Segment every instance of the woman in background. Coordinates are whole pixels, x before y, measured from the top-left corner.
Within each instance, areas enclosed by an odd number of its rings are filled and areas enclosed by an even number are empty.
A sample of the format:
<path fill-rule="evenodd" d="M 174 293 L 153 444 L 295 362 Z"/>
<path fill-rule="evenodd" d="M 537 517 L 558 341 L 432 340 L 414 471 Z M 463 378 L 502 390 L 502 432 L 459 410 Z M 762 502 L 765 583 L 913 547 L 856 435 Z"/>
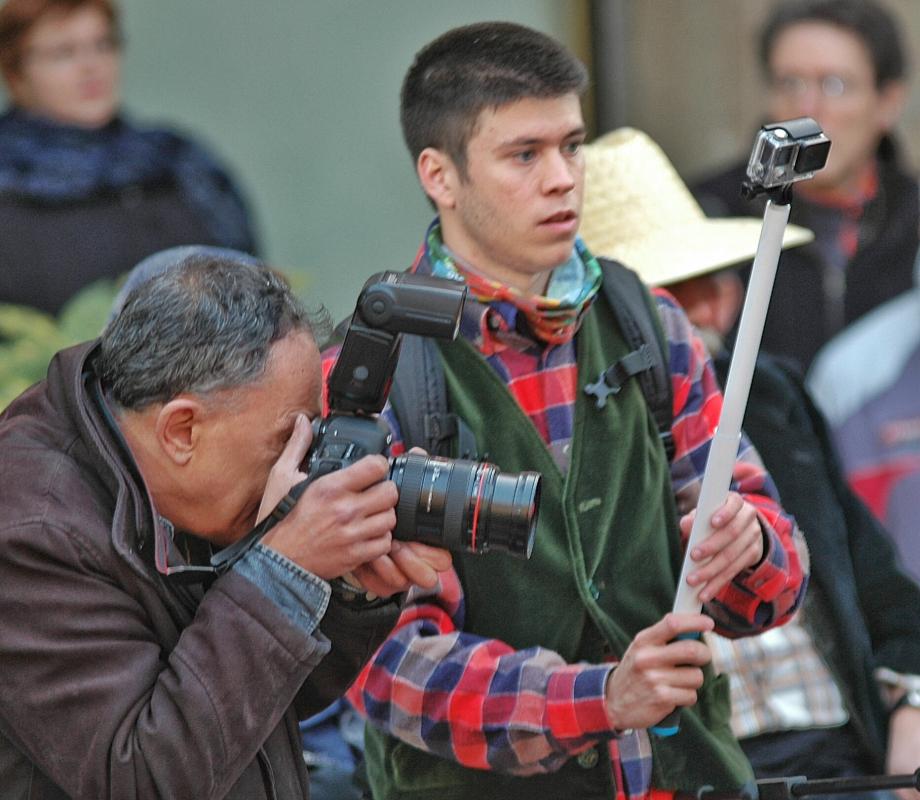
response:
<path fill-rule="evenodd" d="M 80 288 L 96 279 L 116 277 L 153 252 L 181 244 L 204 244 L 255 252 L 256 246 L 244 202 L 224 169 L 199 145 L 171 131 L 136 128 L 121 116 L 119 86 L 122 41 L 117 8 L 112 0 L 5 0 L 0 7 L 0 66 L 12 106 L 0 117 L 0 303 L 26 304 L 54 314 Z"/>

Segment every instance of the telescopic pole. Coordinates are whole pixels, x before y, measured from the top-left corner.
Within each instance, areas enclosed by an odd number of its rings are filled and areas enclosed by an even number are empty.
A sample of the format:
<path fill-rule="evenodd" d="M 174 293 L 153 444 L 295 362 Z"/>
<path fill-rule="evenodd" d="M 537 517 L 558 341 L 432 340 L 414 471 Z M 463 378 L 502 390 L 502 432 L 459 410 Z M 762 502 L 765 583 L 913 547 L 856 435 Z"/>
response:
<path fill-rule="evenodd" d="M 737 339 L 733 349 L 718 426 L 711 443 L 702 482 L 697 510 L 687 546 L 688 553 L 712 533 L 711 517 L 727 496 L 738 451 L 743 419 L 774 281 L 785 229 L 790 213 L 790 202 L 778 203 L 772 199 L 767 202 L 761 234 L 744 303 Z M 691 587 L 686 580 L 689 573 L 700 565 L 685 557 L 672 610 L 682 613 L 698 613 L 701 609 L 697 588 Z"/>
<path fill-rule="evenodd" d="M 690 558 L 691 551 L 712 533 L 711 517 L 726 500 L 738 451 L 743 419 L 774 281 L 785 229 L 790 213 L 791 186 L 786 185 L 771 191 L 765 209 L 763 223 L 739 325 L 738 335 L 733 349 L 719 422 L 711 443 L 702 481 L 699 500 L 685 553 L 673 608 L 677 613 L 700 613 L 702 606 L 698 596 L 699 588 L 691 587 L 687 582 L 688 573 L 702 565 Z M 659 736 L 672 736 L 679 730 L 679 707 L 649 730 Z M 698 638 L 698 634 L 690 634 L 687 638 Z"/>

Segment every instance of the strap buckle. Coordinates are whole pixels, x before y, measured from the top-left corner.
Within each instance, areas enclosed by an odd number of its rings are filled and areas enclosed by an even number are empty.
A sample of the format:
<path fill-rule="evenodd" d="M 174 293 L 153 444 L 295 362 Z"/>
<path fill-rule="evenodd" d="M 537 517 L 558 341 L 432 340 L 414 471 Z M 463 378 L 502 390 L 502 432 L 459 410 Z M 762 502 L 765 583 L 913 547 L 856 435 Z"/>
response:
<path fill-rule="evenodd" d="M 653 361 L 650 348 L 647 344 L 642 344 L 637 350 L 630 352 L 600 374 L 597 381 L 585 386 L 584 393 L 596 397 L 596 408 L 602 409 L 610 395 L 617 395 L 629 379 L 638 374 L 653 368 Z"/>

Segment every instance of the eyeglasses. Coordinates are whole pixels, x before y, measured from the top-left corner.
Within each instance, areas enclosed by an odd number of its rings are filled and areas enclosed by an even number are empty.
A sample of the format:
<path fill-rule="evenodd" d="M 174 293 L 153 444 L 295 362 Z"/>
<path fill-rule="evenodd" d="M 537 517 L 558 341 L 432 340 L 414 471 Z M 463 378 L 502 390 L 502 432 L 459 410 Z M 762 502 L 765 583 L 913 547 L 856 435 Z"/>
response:
<path fill-rule="evenodd" d="M 810 89 L 816 88 L 823 97 L 833 100 L 855 94 L 861 87 L 852 81 L 837 75 L 823 75 L 817 78 L 806 78 L 800 75 L 784 75 L 773 78 L 772 84 L 774 92 L 777 92 L 785 97 L 794 98 L 804 97 Z"/>
<path fill-rule="evenodd" d="M 82 42 L 66 42 L 51 47 L 30 49 L 25 54 L 27 59 L 42 61 L 55 68 L 60 68 L 74 65 L 82 56 L 91 57 L 112 58 L 120 52 L 123 42 L 120 36 L 113 34 L 90 41 Z"/>
<path fill-rule="evenodd" d="M 788 98 L 799 98 L 805 95 L 810 89 L 816 88 L 823 98 L 836 99 L 852 94 L 860 87 L 852 81 L 837 75 L 829 74 L 815 78 L 807 78 L 799 75 L 777 76 L 772 79 L 772 90 Z"/>

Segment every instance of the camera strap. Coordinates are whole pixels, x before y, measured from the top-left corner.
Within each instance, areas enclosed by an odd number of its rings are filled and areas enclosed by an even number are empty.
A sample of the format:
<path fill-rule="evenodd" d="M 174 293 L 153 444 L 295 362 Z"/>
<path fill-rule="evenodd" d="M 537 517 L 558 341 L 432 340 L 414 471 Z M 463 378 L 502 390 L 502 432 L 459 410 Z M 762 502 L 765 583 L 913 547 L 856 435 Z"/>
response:
<path fill-rule="evenodd" d="M 293 485 L 288 492 L 262 521 L 241 539 L 213 555 L 211 559 L 211 565 L 219 576 L 229 569 L 264 537 L 266 533 L 270 530 L 288 514 L 315 476 L 311 476 Z"/>
<path fill-rule="evenodd" d="M 261 540 L 264 535 L 276 524 L 279 518 L 270 514 L 258 525 L 238 541 L 214 554 L 211 559 L 211 566 L 218 575 L 222 575 L 227 571 Z"/>

